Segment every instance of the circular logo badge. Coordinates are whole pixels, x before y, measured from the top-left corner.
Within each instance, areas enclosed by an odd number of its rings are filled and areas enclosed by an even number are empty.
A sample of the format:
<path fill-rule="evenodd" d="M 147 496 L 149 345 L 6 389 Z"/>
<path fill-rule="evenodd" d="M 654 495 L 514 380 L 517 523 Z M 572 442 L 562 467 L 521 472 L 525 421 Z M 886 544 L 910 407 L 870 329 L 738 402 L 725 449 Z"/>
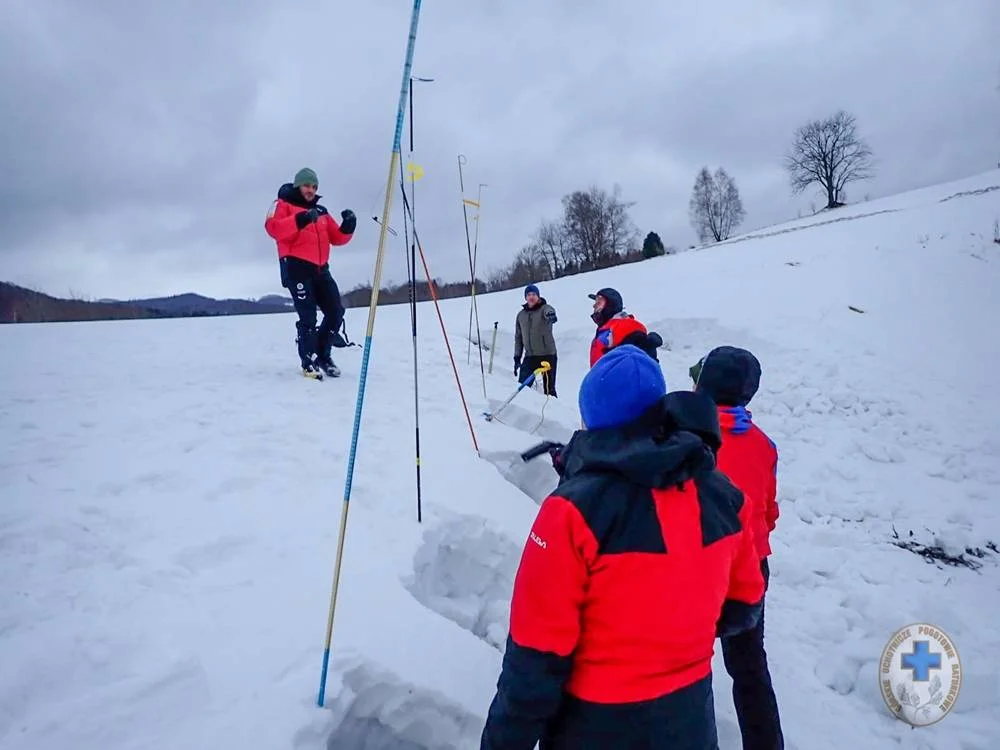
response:
<path fill-rule="evenodd" d="M 915 727 L 928 726 L 941 720 L 952 710 L 961 687 L 962 673 L 958 652 L 950 638 L 937 627 L 923 622 L 902 627 L 891 637 L 883 650 L 880 661 L 879 679 L 882 696 L 890 711 L 898 718 Z"/>

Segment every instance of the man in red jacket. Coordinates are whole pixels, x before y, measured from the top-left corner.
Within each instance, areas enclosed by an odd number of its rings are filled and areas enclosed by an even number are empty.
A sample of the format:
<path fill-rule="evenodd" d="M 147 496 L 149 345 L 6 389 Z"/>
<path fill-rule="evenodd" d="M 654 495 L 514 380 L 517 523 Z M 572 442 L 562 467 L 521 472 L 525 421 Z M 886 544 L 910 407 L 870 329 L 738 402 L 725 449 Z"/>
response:
<path fill-rule="evenodd" d="M 341 246 L 349 242 L 356 228 L 356 216 L 349 208 L 341 212 L 341 224 L 337 223 L 319 202 L 317 174 L 312 169 L 302 168 L 295 176 L 294 181 L 281 186 L 265 220 L 265 230 L 277 243 L 282 285 L 290 291 L 298 318 L 296 337 L 303 375 L 317 378 L 322 371 L 335 378 L 341 373 L 331 359 L 331 346 L 347 346 L 339 333 L 345 312 L 337 285 L 329 271 L 330 245 Z M 323 320 L 316 329 L 317 307 L 323 312 Z"/>
<path fill-rule="evenodd" d="M 768 557 L 771 553 L 769 537 L 776 525 L 779 513 L 776 497 L 777 452 L 774 444 L 764 431 L 754 424 L 747 406 L 759 388 L 761 366 L 756 357 L 745 349 L 720 345 L 690 369 L 696 392 L 709 396 L 717 406 L 722 435 L 722 445 L 718 453 L 718 469 L 745 493 L 745 519 L 753 532 L 757 556 L 766 585 L 769 578 Z M 764 609 L 755 628 L 721 639 L 725 665 L 733 681 L 733 697 L 745 750 L 780 750 L 784 747 L 779 715 L 764 647 Z"/>
<path fill-rule="evenodd" d="M 659 334 L 648 332 L 645 326 L 631 314 L 625 312 L 621 294 L 613 288 L 602 288 L 595 293 L 588 295 L 594 302 L 591 318 L 598 325 L 590 350 L 590 366 L 592 367 L 599 358 L 615 347 L 624 344 L 632 344 L 646 352 L 649 356 L 658 361 L 657 349 L 663 342 Z"/>
<path fill-rule="evenodd" d="M 481 750 L 532 750 L 538 740 L 542 750 L 718 750 L 711 683 L 711 664 L 715 637 L 754 626 L 764 589 L 751 535 L 739 522 L 743 494 L 715 468 L 714 450 L 720 443 L 715 406 L 703 395 L 685 391 L 668 394 L 659 364 L 633 345 L 621 345 L 602 356 L 583 379 L 578 397 L 585 430 L 576 431 L 564 451 L 565 469 L 556 490 L 544 500 L 525 543 L 513 590 L 509 632 L 501 672 L 482 736 Z"/>

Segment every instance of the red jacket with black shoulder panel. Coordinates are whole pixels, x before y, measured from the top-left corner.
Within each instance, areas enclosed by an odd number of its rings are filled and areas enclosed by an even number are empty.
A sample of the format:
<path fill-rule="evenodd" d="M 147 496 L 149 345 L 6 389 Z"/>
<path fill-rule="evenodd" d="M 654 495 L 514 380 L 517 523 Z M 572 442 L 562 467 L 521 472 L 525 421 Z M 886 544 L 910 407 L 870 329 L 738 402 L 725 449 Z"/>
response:
<path fill-rule="evenodd" d="M 532 749 L 537 740 L 567 731 L 561 722 L 580 721 L 590 705 L 598 715 L 603 707 L 618 705 L 648 706 L 650 720 L 661 715 L 656 702 L 709 676 L 715 639 L 755 625 L 765 588 L 751 534 L 741 522 L 743 493 L 714 467 L 714 453 L 697 433 L 678 429 L 664 437 L 637 435 L 634 430 L 578 431 L 563 452 L 565 471 L 557 489 L 543 502 L 526 542 L 514 584 L 510 629 L 502 671 L 484 731 L 482 748 L 496 750 Z M 671 399 L 709 399 L 699 394 L 680 392 L 667 395 L 661 407 L 669 411 Z M 577 704 L 570 716 L 558 709 L 567 696 Z M 711 403 L 701 413 L 716 414 Z M 717 422 L 705 431 L 718 433 Z"/>

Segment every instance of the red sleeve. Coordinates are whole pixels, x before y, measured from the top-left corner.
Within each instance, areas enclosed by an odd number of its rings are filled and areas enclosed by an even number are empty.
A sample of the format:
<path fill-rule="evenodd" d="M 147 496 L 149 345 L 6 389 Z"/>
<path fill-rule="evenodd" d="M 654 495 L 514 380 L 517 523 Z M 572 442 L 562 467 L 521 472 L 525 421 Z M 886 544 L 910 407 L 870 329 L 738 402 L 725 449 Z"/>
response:
<path fill-rule="evenodd" d="M 564 498 L 551 495 L 543 502 L 526 542 L 514 583 L 511 610 L 510 635 L 516 643 L 536 650 L 566 656 L 572 653 L 577 644 L 580 628 L 580 613 L 591 565 L 597 555 L 597 542 L 577 508 Z"/>
<path fill-rule="evenodd" d="M 353 235 L 342 232 L 338 223 L 329 214 L 325 214 L 323 218 L 325 219 L 327 235 L 331 245 L 336 246 L 346 245 L 350 240 Z"/>
<path fill-rule="evenodd" d="M 280 200 L 275 200 L 265 220 L 265 230 L 269 236 L 278 241 L 290 240 L 299 231 L 295 222 L 295 213 L 291 211 L 290 205 Z"/>
<path fill-rule="evenodd" d="M 764 581 L 760 566 L 760 558 L 757 554 L 751 529 L 745 525 L 740 534 L 736 553 L 731 570 L 729 586 L 726 600 L 747 604 L 754 604 L 760 601 L 764 595 L 765 589 Z"/>
<path fill-rule="evenodd" d="M 774 531 L 778 519 L 780 514 L 780 510 L 776 500 L 777 490 L 777 454 L 774 450 L 773 456 L 772 470 L 768 473 L 765 498 L 765 510 L 767 526 L 769 531 Z"/>

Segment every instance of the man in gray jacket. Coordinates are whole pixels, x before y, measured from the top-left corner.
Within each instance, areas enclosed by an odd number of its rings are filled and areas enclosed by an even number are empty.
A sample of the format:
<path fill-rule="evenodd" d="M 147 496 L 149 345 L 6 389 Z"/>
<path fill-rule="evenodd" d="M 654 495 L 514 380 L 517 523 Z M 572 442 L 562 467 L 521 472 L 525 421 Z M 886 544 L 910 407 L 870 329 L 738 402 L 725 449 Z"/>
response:
<path fill-rule="evenodd" d="M 556 397 L 555 385 L 557 352 L 553 334 L 553 324 L 557 322 L 556 310 L 540 296 L 538 287 L 534 284 L 529 284 L 524 291 L 525 303 L 517 315 L 515 323 L 514 352 L 514 374 L 521 383 L 544 361 L 550 362 L 551 369 L 543 375 L 543 389 L 545 394 Z"/>

